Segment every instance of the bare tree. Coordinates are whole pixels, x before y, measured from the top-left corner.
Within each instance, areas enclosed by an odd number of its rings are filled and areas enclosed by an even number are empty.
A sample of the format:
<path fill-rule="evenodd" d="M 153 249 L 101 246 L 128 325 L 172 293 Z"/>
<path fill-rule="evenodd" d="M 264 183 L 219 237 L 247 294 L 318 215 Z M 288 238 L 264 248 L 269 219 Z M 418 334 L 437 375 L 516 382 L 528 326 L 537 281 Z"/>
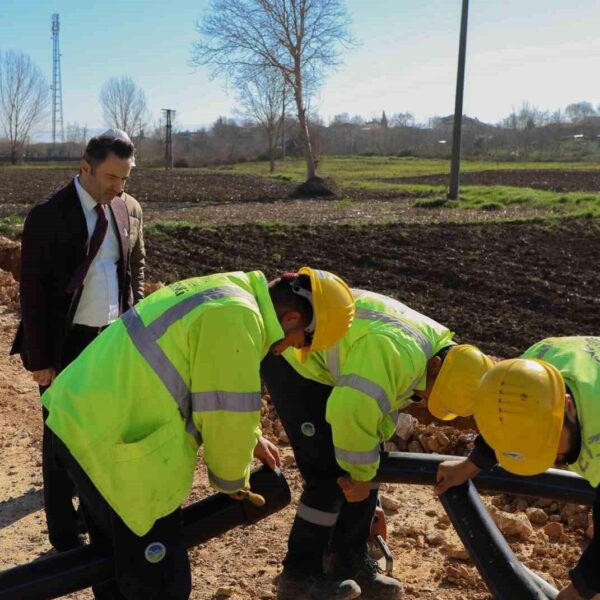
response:
<path fill-rule="evenodd" d="M 193 65 L 212 65 L 213 77 L 223 73 L 232 81 L 250 70 L 262 71 L 266 66 L 278 70 L 285 81 L 293 91 L 303 142 L 308 179 L 316 177 L 316 165 L 309 132 L 306 104 L 308 93 L 319 85 L 326 69 L 334 67 L 338 64 L 341 46 L 349 46 L 353 43 L 348 31 L 349 20 L 342 0 L 212 0 L 209 10 L 197 27 L 202 39 L 195 44 L 192 59 Z"/>
<path fill-rule="evenodd" d="M 575 103 L 569 104 L 565 109 L 565 113 L 569 119 L 573 122 L 581 121 L 589 117 L 594 116 L 597 114 L 591 103 L 586 101 L 583 101 Z"/>
<path fill-rule="evenodd" d="M 123 129 L 132 137 L 138 134 L 144 127 L 149 115 L 145 93 L 138 87 L 130 77 L 124 76 L 119 78 L 110 78 L 103 86 L 100 93 L 100 101 L 106 123 L 109 127 Z"/>
<path fill-rule="evenodd" d="M 237 83 L 238 91 L 238 99 L 243 107 L 243 115 L 259 124 L 266 135 L 270 165 L 270 173 L 275 171 L 275 143 L 281 128 L 284 114 L 288 103 L 289 95 L 286 95 L 286 84 L 279 70 L 268 68 L 261 71 L 256 71 L 251 75 Z"/>
<path fill-rule="evenodd" d="M 23 147 L 34 127 L 42 121 L 46 115 L 49 86 L 42 73 L 28 55 L 10 50 L 0 55 L 0 121 L 9 143 L 11 164 L 16 164 L 20 158 Z"/>

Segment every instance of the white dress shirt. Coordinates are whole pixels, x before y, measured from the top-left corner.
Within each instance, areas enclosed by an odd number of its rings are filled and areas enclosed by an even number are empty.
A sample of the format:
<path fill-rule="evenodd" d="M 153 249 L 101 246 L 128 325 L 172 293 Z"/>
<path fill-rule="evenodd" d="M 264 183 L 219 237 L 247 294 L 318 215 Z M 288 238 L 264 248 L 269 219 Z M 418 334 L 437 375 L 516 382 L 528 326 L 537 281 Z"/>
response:
<path fill-rule="evenodd" d="M 107 205 L 102 205 L 109 224 L 106 235 L 99 250 L 91 264 L 83 283 L 83 290 L 74 316 L 73 323 L 95 327 L 105 326 L 116 320 L 119 315 L 119 300 L 118 277 L 117 271 L 120 254 L 115 225 L 111 212 Z M 88 243 L 93 233 L 98 217 L 95 210 L 96 202 L 81 184 L 77 176 L 74 181 L 75 185 L 86 221 L 88 233 Z"/>

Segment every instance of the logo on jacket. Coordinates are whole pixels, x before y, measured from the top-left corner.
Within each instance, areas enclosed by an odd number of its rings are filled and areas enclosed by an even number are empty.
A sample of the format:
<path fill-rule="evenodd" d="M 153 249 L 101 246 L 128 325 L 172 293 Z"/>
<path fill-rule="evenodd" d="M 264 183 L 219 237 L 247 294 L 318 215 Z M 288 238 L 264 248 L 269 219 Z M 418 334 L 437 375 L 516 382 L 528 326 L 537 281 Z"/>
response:
<path fill-rule="evenodd" d="M 315 428 L 314 424 L 309 422 L 306 422 L 301 425 L 301 430 L 304 435 L 308 437 L 311 437 L 315 435 Z"/>
<path fill-rule="evenodd" d="M 157 563 L 161 561 L 165 557 L 166 553 L 166 549 L 165 545 L 159 542 L 153 542 L 147 546 L 144 552 L 145 557 L 148 562 L 153 563 Z"/>

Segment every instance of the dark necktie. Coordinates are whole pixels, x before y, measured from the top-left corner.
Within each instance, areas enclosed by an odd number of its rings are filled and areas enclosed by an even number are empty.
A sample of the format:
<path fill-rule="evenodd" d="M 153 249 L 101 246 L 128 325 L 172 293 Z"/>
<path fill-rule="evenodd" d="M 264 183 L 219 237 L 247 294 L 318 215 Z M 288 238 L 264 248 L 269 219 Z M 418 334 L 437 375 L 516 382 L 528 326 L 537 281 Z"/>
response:
<path fill-rule="evenodd" d="M 87 255 L 84 260 L 76 269 L 66 289 L 67 293 L 72 293 L 82 285 L 86 275 L 92 262 L 96 256 L 104 240 L 108 227 L 108 221 L 102 206 L 103 205 L 97 204 L 94 208 L 98 216 L 95 227 L 89 242 Z"/>

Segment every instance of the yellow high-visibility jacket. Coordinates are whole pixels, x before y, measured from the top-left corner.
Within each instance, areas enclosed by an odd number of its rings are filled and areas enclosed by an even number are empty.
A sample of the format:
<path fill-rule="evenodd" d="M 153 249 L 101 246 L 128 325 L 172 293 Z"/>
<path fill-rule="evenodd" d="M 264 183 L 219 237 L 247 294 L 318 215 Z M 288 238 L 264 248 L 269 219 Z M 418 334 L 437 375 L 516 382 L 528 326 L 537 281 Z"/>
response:
<path fill-rule="evenodd" d="M 521 358 L 537 358 L 548 362 L 556 367 L 562 375 L 566 385 L 572 393 L 581 430 L 581 450 L 575 463 L 569 465 L 569 469 L 583 476 L 593 487 L 597 487 L 600 483 L 600 401 L 600 337 L 586 336 L 547 338 L 533 345 L 522 354 Z"/>
<path fill-rule="evenodd" d="M 379 444 L 394 434 L 398 411 L 408 405 L 415 389 L 425 389 L 427 361 L 441 349 L 452 344 L 453 332 L 431 319 L 411 309 L 395 299 L 374 293 L 355 289 L 356 312 L 354 320 L 346 336 L 329 350 L 311 353 L 306 363 L 300 363 L 289 348 L 283 356 L 300 375 L 333 387 L 327 403 L 326 418 L 332 428 L 336 459 L 339 465 L 357 481 L 369 481 L 374 477 L 379 465 Z"/>
<path fill-rule="evenodd" d="M 72 364 L 64 370 L 42 397 L 42 402 L 49 412 L 47 424 L 65 444 L 105 499 L 136 534 L 144 535 L 157 519 L 175 510 L 190 492 L 199 446 L 202 442 L 211 485 L 221 492 L 232 493 L 247 486 L 254 447 L 260 434 L 259 425 L 261 390 L 259 371 L 260 363 L 272 344 L 284 336 L 269 295 L 266 279 L 260 271 L 247 273 L 237 272 L 190 279 L 161 288 L 132 308 L 90 344 Z"/>

